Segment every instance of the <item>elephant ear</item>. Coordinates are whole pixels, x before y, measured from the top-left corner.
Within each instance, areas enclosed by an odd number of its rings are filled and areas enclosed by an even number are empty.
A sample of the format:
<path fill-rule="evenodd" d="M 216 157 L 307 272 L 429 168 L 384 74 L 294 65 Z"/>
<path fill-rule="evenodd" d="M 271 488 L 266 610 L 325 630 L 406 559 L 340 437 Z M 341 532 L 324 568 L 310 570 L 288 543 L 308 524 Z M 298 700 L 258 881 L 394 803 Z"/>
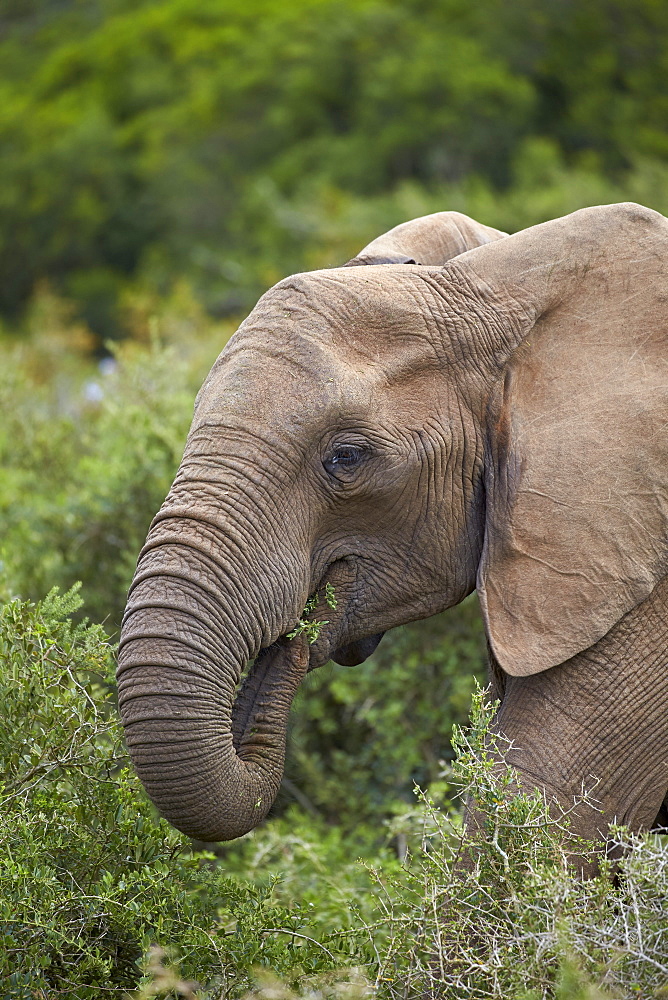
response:
<path fill-rule="evenodd" d="M 354 266 L 372 264 L 400 263 L 430 265 L 441 265 L 456 256 L 481 245 L 501 239 L 507 234 L 483 225 L 463 214 L 456 212 L 440 212 L 401 224 L 371 242 L 344 266 Z"/>
<path fill-rule="evenodd" d="M 530 675 L 560 663 L 596 643 L 631 609 L 647 598 L 668 567 L 668 220 L 635 204 L 585 209 L 565 218 L 526 230 L 492 247 L 484 247 L 460 259 L 487 303 L 506 318 L 508 357 L 494 360 L 501 373 L 489 402 L 485 539 L 478 579 L 478 589 L 491 647 L 501 666 L 511 675 Z"/>

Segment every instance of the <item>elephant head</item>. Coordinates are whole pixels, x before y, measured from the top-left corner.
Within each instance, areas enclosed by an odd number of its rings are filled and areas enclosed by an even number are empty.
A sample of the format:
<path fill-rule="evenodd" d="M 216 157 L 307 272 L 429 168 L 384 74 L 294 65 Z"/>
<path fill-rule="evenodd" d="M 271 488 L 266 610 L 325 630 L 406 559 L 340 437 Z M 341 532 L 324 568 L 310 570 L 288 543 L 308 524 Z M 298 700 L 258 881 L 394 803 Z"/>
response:
<path fill-rule="evenodd" d="M 416 261 L 330 269 L 292 276 L 267 292 L 220 355 L 198 396 L 183 461 L 140 555 L 123 626 L 119 659 L 119 701 L 131 757 L 156 806 L 181 830 L 200 839 L 229 839 L 247 832 L 266 815 L 281 781 L 289 705 L 304 674 L 333 656 L 346 663 L 360 662 L 388 628 L 439 613 L 478 587 L 491 649 L 507 677 L 538 675 L 593 645 L 648 595 L 665 572 L 668 509 L 663 436 L 646 433 L 666 408 L 664 355 L 668 316 L 668 222 L 638 205 L 594 207 L 508 237 L 447 212 L 408 224 L 369 245 L 355 261 L 401 257 Z M 311 594 L 320 600 L 312 616 L 325 622 L 312 646 L 302 634 L 289 639 Z M 336 608 L 323 599 L 334 588 Z M 254 664 L 239 688 L 244 666 Z"/>

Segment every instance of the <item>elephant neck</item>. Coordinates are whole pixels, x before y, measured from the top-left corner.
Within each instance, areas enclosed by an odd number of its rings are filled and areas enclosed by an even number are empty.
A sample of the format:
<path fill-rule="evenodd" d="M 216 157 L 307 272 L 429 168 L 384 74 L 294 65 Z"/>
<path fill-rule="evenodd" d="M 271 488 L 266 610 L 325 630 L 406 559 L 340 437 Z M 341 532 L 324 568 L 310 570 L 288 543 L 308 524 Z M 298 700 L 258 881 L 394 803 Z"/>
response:
<path fill-rule="evenodd" d="M 591 838 L 605 836 L 609 822 L 627 823 L 634 832 L 652 825 L 668 790 L 668 771 L 663 750 L 668 743 L 668 616 L 668 577 L 662 579 L 647 599 L 632 610 L 596 644 L 557 666 L 527 677 L 511 677 L 496 669 L 497 686 L 502 689 L 502 701 L 497 718 L 497 730 L 515 744 L 507 759 L 518 770 L 523 786 L 548 788 L 566 810 L 582 797 L 583 785 L 590 790 L 592 806 L 581 805 L 575 814 L 574 831 Z"/>

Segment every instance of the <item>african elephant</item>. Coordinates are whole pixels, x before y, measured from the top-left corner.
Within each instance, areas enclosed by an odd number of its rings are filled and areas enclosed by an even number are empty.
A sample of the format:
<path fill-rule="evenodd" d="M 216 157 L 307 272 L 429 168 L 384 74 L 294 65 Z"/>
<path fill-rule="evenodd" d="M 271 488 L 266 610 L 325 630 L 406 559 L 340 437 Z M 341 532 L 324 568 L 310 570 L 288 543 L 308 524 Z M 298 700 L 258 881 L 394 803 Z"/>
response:
<path fill-rule="evenodd" d="M 373 242 L 351 263 L 400 257 L 403 261 L 317 271 L 286 278 L 264 295 L 215 363 L 198 397 L 181 467 L 140 554 L 122 630 L 118 674 L 121 712 L 131 757 L 155 805 L 181 830 L 203 840 L 231 839 L 245 833 L 265 817 L 281 782 L 287 717 L 293 695 L 305 673 L 331 657 L 352 665 L 370 654 L 384 630 L 443 611 L 478 589 L 501 704 L 495 725 L 516 746 L 511 758 L 522 782 L 569 806 L 584 781 L 596 778 L 600 811 L 579 810 L 575 833 L 599 835 L 613 817 L 637 830 L 654 822 L 668 787 L 668 468 L 665 431 L 668 399 L 668 220 L 642 206 L 623 204 L 589 208 L 510 236 L 440 213 Z M 303 635 L 288 639 L 312 593 L 320 596 L 314 616 L 329 621 L 312 646 Z M 335 587 L 336 610 L 322 603 L 327 582 Z M 240 689 L 243 665 L 255 661 Z"/>

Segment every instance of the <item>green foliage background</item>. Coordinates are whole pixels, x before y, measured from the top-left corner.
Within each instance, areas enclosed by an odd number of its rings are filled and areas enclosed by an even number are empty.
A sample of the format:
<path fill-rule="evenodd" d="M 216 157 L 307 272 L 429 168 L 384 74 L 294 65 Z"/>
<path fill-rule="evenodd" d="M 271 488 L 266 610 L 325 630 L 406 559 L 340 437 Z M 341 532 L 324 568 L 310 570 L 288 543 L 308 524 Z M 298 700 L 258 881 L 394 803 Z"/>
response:
<path fill-rule="evenodd" d="M 115 716 L 110 657 L 136 555 L 178 465 L 197 387 L 242 316 L 269 285 L 293 271 L 341 264 L 379 233 L 408 218 L 454 208 L 510 233 L 585 205 L 633 199 L 668 214 L 668 4 L 654 0 L 291 0 L 5 0 L 0 6 L 0 414 L 0 686 L 4 706 L 0 730 L 0 993 L 12 998 L 71 997 L 121 996 L 139 983 L 145 949 L 156 943 L 181 956 L 182 981 L 155 952 L 150 980 L 162 995 L 185 996 L 188 976 L 207 982 L 205 997 L 243 996 L 259 963 L 276 968 L 288 985 L 265 984 L 258 996 L 298 996 L 302 976 L 353 962 L 367 970 L 350 985 L 333 980 L 310 996 L 368 996 L 367 975 L 383 996 L 405 996 L 424 988 L 421 942 L 438 933 L 423 903 L 441 900 L 445 860 L 428 837 L 424 865 L 405 880 L 396 862 L 409 846 L 420 853 L 413 785 L 429 788 L 451 815 L 451 728 L 466 721 L 475 676 L 484 677 L 484 645 L 476 602 L 389 634 L 368 663 L 351 669 L 330 665 L 309 676 L 294 705 L 286 780 L 265 828 L 226 848 L 187 843 L 158 820 L 124 763 Z M 493 980 L 511 997 L 603 997 L 610 981 L 615 996 L 661 996 L 667 926 L 653 911 L 652 885 L 666 898 L 668 864 L 660 847 L 635 846 L 639 932 L 652 947 L 625 943 L 604 922 L 627 905 L 603 883 L 586 899 L 572 886 L 555 843 L 543 841 L 538 868 L 526 862 L 532 843 L 525 833 L 518 847 L 521 946 L 510 939 L 502 885 L 486 942 L 509 976 L 490 964 L 469 995 L 493 996 Z M 564 900 L 604 936 L 562 935 Z M 84 606 L 54 596 L 36 606 L 56 585 L 64 593 L 81 580 Z M 468 904 L 486 898 L 482 882 L 460 897 L 449 882 L 446 892 Z M 523 992 L 515 972 L 535 958 L 535 977 Z M 532 938 L 537 922 L 552 934 L 550 950 Z M 354 858 L 383 871 L 382 886 Z M 622 954 L 631 973 L 612 976 Z"/>
<path fill-rule="evenodd" d="M 4 0 L 0 18 L 0 309 L 10 321 L 22 317 L 40 279 L 70 300 L 97 337 L 115 337 L 134 328 L 127 301 L 138 293 L 163 295 L 185 276 L 208 311 L 220 316 L 249 307 L 266 287 L 289 272 L 340 263 L 369 239 L 409 216 L 444 207 L 467 209 L 488 224 L 512 231 L 586 204 L 631 196 L 659 210 L 667 210 L 668 8 L 659 0 L 478 0 L 246 0 Z"/>

